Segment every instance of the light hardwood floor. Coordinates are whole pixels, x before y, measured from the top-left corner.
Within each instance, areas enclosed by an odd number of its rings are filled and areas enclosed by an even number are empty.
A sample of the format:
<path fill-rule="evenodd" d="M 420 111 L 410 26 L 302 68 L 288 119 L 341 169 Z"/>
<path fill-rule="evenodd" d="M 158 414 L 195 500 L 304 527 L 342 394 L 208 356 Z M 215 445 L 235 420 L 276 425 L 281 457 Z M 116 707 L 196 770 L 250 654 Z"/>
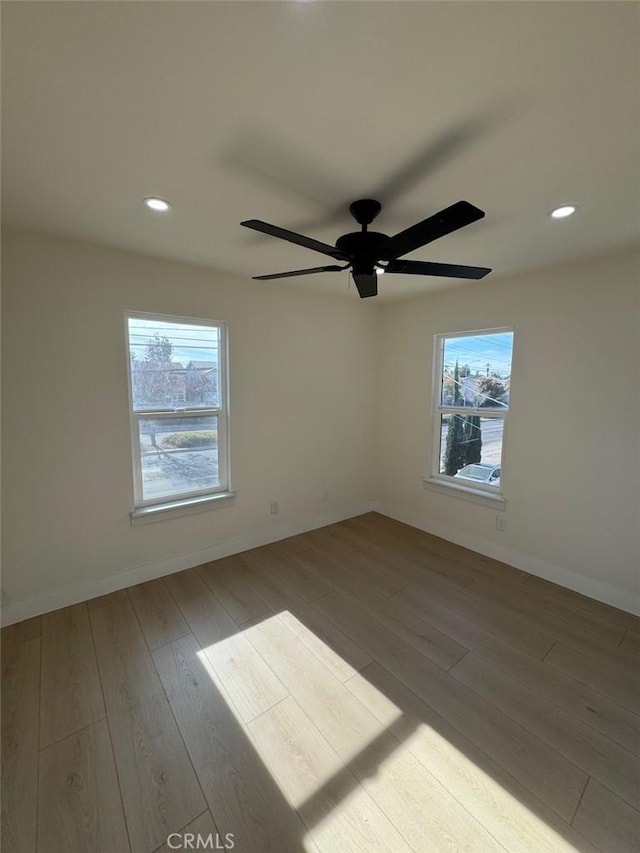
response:
<path fill-rule="evenodd" d="M 639 853 L 640 695 L 639 683 L 640 619 L 382 516 L 372 513 L 11 626 L 2 631 L 2 851 L 13 853 L 166 853 L 181 841 L 171 833 L 218 834 L 219 846 L 231 832 L 237 853 L 423 853 L 505 853 Z"/>

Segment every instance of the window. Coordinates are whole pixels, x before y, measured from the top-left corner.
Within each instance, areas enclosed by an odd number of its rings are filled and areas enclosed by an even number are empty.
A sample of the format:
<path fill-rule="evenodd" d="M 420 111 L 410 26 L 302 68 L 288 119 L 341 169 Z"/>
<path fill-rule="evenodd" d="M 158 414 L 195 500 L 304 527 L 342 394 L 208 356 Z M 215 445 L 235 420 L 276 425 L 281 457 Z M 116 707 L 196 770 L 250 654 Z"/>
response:
<path fill-rule="evenodd" d="M 513 330 L 487 330 L 436 336 L 432 475 L 428 481 L 442 485 L 456 486 L 466 491 L 473 490 L 488 497 L 500 497 L 503 466 L 503 450 L 505 429 L 510 404 Z"/>
<path fill-rule="evenodd" d="M 129 370 L 130 411 L 134 467 L 134 493 L 136 509 L 174 505 L 223 494 L 229 491 L 227 423 L 226 352 L 226 329 L 224 324 L 176 317 L 131 313 L 126 318 Z"/>

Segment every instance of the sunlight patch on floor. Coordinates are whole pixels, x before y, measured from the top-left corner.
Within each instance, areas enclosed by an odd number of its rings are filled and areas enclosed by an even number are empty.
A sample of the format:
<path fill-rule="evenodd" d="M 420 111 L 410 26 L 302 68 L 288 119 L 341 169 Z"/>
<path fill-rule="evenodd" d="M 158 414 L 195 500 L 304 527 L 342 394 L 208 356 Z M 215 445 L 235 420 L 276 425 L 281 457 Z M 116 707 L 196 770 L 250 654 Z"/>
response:
<path fill-rule="evenodd" d="M 397 684 L 398 705 L 372 681 L 376 674 L 391 687 L 391 677 L 375 664 L 360 673 L 288 610 L 254 622 L 230 636 L 199 651 L 198 658 L 289 805 L 298 812 L 311 831 L 305 840 L 313 850 L 313 842 L 326 846 L 331 838 L 370 831 L 369 822 L 374 815 L 378 824 L 370 839 L 371 843 L 393 833 L 370 794 L 386 802 L 385 811 L 392 812 L 403 785 L 402 801 L 413 815 L 419 835 L 429 826 L 445 838 L 449 830 L 456 834 L 455 810 L 462 806 L 467 818 L 474 818 L 507 849 L 535 850 L 540 853 L 579 853 L 579 849 L 553 828 L 557 817 L 541 803 L 534 812 L 523 804 L 533 797 L 495 763 L 485 772 L 487 756 L 429 709 L 424 709 L 433 726 L 411 712 L 421 704 L 416 696 L 406 702 L 402 695 L 411 696 L 406 687 Z M 216 667 L 237 665 L 241 686 L 248 694 L 261 687 L 242 657 L 247 651 L 272 667 L 276 674 L 283 667 L 288 693 L 253 718 L 244 720 Z M 413 774 L 419 782 L 407 786 Z"/>
<path fill-rule="evenodd" d="M 232 636 L 205 647 L 198 652 L 200 663 L 227 703 L 230 712 L 248 736 L 291 806 L 295 808 L 308 801 L 329 782 L 342 774 L 349 761 L 358 757 L 369 745 L 386 732 L 386 725 L 380 724 L 344 685 L 345 677 L 356 673 L 355 669 L 289 611 L 283 611 L 252 623 Z M 294 687 L 289 680 L 290 694 L 295 694 L 297 701 L 289 696 L 277 702 L 251 720 L 243 719 L 219 669 L 222 660 L 226 666 L 237 650 L 239 638 L 251 644 L 251 649 L 260 654 L 271 631 L 284 638 L 280 652 L 283 657 L 291 639 L 291 648 L 303 650 L 311 667 L 300 661 L 300 682 Z M 305 698 L 313 696 L 325 706 L 322 715 L 326 727 L 323 735 L 317 716 L 315 723 L 302 708 L 306 706 Z M 272 744 L 256 736 L 257 730 L 267 724 L 276 726 L 271 735 L 279 742 L 281 749 L 266 748 Z M 300 713 L 297 726 L 282 721 L 282 708 L 291 710 L 291 703 L 295 706 L 294 715 Z M 260 655 L 278 673 L 276 650 L 270 646 L 272 654 Z M 296 782 L 291 786 L 282 774 L 283 768 L 288 774 L 289 764 L 296 769 Z M 239 666 L 248 680 L 246 685 L 247 693 L 252 691 L 251 671 L 238 661 Z M 339 799 L 344 800 L 355 794 L 347 783 Z M 390 721 L 399 722 L 403 712 L 396 710 Z M 342 680 L 331 673 L 337 669 L 343 673 Z M 309 751 L 311 741 L 316 748 L 311 759 Z M 337 744 L 332 734 L 342 732 Z M 286 747 L 287 761 L 279 756 Z M 272 720 L 281 720 L 280 729 Z M 350 748 L 344 748 L 348 738 Z M 301 686 L 301 692 L 297 693 L 296 686 Z"/>
<path fill-rule="evenodd" d="M 452 730 L 451 740 L 435 728 L 414 718 L 418 724 L 414 731 L 406 736 L 402 746 L 413 754 L 479 822 L 501 840 L 507 835 L 518 850 L 534 850 L 539 853 L 579 853 L 580 849 L 570 842 L 544 819 L 525 805 L 522 800 L 531 800 L 534 795 L 527 790 L 520 797 L 510 792 L 509 787 L 521 787 L 501 768 L 495 767 L 495 777 L 480 766 L 488 760 L 484 753 L 456 732 L 443 720 L 442 730 Z M 363 675 L 359 673 L 346 684 L 380 721 L 395 731 L 397 727 L 397 717 L 403 713 L 401 709 Z M 554 815 L 549 808 L 539 802 L 539 812 L 548 816 L 561 827 L 564 821 Z M 451 741 L 465 739 L 464 749 L 459 748 Z M 403 719 L 409 724 L 412 715 L 408 714 Z"/>

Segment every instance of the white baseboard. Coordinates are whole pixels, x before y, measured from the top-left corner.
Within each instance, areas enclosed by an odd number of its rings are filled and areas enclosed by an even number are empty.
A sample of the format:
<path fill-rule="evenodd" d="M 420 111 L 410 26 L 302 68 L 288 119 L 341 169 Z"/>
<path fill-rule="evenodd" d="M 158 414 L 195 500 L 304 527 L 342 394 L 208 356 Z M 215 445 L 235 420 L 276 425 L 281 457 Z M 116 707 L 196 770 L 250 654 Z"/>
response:
<path fill-rule="evenodd" d="M 375 510 L 375 502 L 367 502 L 325 514 L 253 529 L 249 533 L 220 542 L 198 551 L 181 554 L 158 562 L 150 562 L 113 575 L 68 585 L 34 598 L 8 604 L 2 607 L 1 625 L 5 626 L 144 582 L 180 571 L 318 528 Z"/>
<path fill-rule="evenodd" d="M 561 585 L 589 597 L 636 615 L 640 615 L 640 594 L 618 588 L 593 578 L 587 577 L 560 566 L 543 561 L 531 555 L 449 526 L 422 517 L 382 502 L 376 502 L 375 511 L 429 533 L 515 567 L 531 574 Z"/>

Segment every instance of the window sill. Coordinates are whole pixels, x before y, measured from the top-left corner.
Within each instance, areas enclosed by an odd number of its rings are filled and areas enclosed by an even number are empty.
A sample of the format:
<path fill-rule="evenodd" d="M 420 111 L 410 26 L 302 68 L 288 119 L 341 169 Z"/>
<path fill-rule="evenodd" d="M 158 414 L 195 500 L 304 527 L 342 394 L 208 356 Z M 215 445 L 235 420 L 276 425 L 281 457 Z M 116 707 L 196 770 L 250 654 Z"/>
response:
<path fill-rule="evenodd" d="M 487 491 L 475 488 L 474 487 L 446 481 L 433 477 L 424 476 L 422 480 L 424 488 L 452 497 L 456 497 L 496 509 L 504 511 L 506 508 L 506 500 L 502 494 L 493 494 Z"/>
<path fill-rule="evenodd" d="M 130 513 L 130 526 L 152 523 L 219 508 L 231 505 L 235 502 L 236 492 L 223 492 L 212 495 L 207 495 L 203 497 L 189 499 L 158 505 L 142 507 L 137 509 Z"/>

